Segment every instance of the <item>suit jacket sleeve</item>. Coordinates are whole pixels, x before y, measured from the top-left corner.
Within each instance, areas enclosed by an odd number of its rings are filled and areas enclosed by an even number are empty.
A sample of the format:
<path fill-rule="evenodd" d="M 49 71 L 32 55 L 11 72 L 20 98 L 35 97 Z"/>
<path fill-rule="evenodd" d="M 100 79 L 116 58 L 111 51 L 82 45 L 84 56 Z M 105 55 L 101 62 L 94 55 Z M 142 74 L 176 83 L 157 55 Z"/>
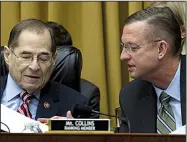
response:
<path fill-rule="evenodd" d="M 98 87 L 92 83 L 87 80 L 83 79 L 81 79 L 81 94 L 87 97 L 88 101 L 87 99 L 86 105 L 91 106 L 93 110 L 100 111 L 100 91 Z M 91 118 L 99 118 L 99 114 L 91 114 Z"/>
<path fill-rule="evenodd" d="M 91 93 L 90 92 L 90 97 L 88 98 L 87 105 L 91 106 L 93 110 L 98 111 L 100 111 L 100 92 L 98 88 L 99 87 L 94 87 Z M 91 118 L 99 118 L 99 114 L 93 114 L 92 113 Z"/>

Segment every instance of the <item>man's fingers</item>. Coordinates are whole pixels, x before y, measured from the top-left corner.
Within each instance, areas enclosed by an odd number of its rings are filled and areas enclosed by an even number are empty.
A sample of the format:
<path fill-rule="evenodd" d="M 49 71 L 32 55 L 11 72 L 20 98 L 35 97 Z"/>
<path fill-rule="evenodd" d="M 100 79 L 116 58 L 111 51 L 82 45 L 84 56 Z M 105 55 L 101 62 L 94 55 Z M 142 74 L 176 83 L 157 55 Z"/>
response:
<path fill-rule="evenodd" d="M 69 112 L 68 110 L 67 114 L 67 118 L 62 116 L 54 116 L 50 118 L 39 118 L 36 120 L 42 123 L 48 123 L 49 119 L 72 119 L 73 118 L 70 110 Z"/>
<path fill-rule="evenodd" d="M 57 119 L 61 116 L 54 116 L 49 119 Z"/>
<path fill-rule="evenodd" d="M 71 113 L 71 111 L 67 111 L 66 117 L 68 118 L 66 119 L 73 119 L 73 117 Z"/>
<path fill-rule="evenodd" d="M 39 118 L 36 120 L 42 123 L 48 123 L 48 120 L 50 119 L 46 118 Z"/>
<path fill-rule="evenodd" d="M 42 123 L 48 123 L 49 119 L 58 119 L 60 117 L 58 116 L 54 116 L 50 118 L 39 118 L 36 120 Z"/>

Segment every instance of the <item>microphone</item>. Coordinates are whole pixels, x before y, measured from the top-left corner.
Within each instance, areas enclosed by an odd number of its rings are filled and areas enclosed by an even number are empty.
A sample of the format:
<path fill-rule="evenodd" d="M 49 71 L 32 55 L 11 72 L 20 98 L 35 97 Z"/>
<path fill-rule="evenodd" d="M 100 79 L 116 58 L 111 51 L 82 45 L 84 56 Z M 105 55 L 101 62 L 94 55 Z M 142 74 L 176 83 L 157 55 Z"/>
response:
<path fill-rule="evenodd" d="M 91 115 L 91 113 L 93 113 L 106 116 L 118 118 L 119 119 L 126 124 L 127 124 L 127 126 L 130 134 L 131 130 L 130 125 L 130 122 L 127 117 L 117 117 L 119 116 L 103 113 L 102 113 L 98 111 L 93 110 L 91 106 L 88 106 L 77 104 L 73 106 L 71 112 L 73 117 L 75 118 L 79 116 L 79 115 L 83 115 L 87 117 L 90 117 Z"/>

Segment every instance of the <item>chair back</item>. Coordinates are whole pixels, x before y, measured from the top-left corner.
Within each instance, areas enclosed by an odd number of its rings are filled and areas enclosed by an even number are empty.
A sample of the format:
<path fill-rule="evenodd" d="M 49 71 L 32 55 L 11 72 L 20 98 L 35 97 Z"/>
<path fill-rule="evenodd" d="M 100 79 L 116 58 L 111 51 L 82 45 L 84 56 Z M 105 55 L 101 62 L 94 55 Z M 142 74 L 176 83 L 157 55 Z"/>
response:
<path fill-rule="evenodd" d="M 79 92 L 80 92 L 80 81 L 82 66 L 82 55 L 79 49 L 76 48 L 70 45 L 66 45 L 68 46 L 61 46 L 57 48 L 57 54 L 55 66 L 54 66 L 52 74 L 50 78 L 50 80 L 55 81 L 53 82 L 58 82 L 67 86 Z"/>
<path fill-rule="evenodd" d="M 8 74 L 8 69 L 6 65 L 6 63 L 4 59 L 4 47 L 2 46 L 0 46 L 0 76 L 4 76 Z"/>

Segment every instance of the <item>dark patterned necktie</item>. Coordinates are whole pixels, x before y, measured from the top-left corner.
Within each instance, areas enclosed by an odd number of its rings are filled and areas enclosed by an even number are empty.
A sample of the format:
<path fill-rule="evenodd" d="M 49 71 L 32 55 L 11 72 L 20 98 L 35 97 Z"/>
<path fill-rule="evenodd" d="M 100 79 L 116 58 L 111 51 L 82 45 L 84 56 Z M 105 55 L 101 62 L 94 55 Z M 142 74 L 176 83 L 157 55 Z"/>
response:
<path fill-rule="evenodd" d="M 24 116 L 28 117 L 32 119 L 32 115 L 29 109 L 29 104 L 30 100 L 34 97 L 31 95 L 29 95 L 26 91 L 22 91 L 24 92 L 20 93 L 20 96 L 23 101 L 23 102 L 17 110 L 17 112 L 19 112 L 21 114 L 26 115 Z"/>
<path fill-rule="evenodd" d="M 175 130 L 176 128 L 176 126 L 174 114 L 170 105 L 169 102 L 171 98 L 171 97 L 164 92 L 162 92 L 159 98 L 161 105 L 161 106 L 158 112 L 157 117 L 157 133 L 162 134 L 168 134 Z"/>

